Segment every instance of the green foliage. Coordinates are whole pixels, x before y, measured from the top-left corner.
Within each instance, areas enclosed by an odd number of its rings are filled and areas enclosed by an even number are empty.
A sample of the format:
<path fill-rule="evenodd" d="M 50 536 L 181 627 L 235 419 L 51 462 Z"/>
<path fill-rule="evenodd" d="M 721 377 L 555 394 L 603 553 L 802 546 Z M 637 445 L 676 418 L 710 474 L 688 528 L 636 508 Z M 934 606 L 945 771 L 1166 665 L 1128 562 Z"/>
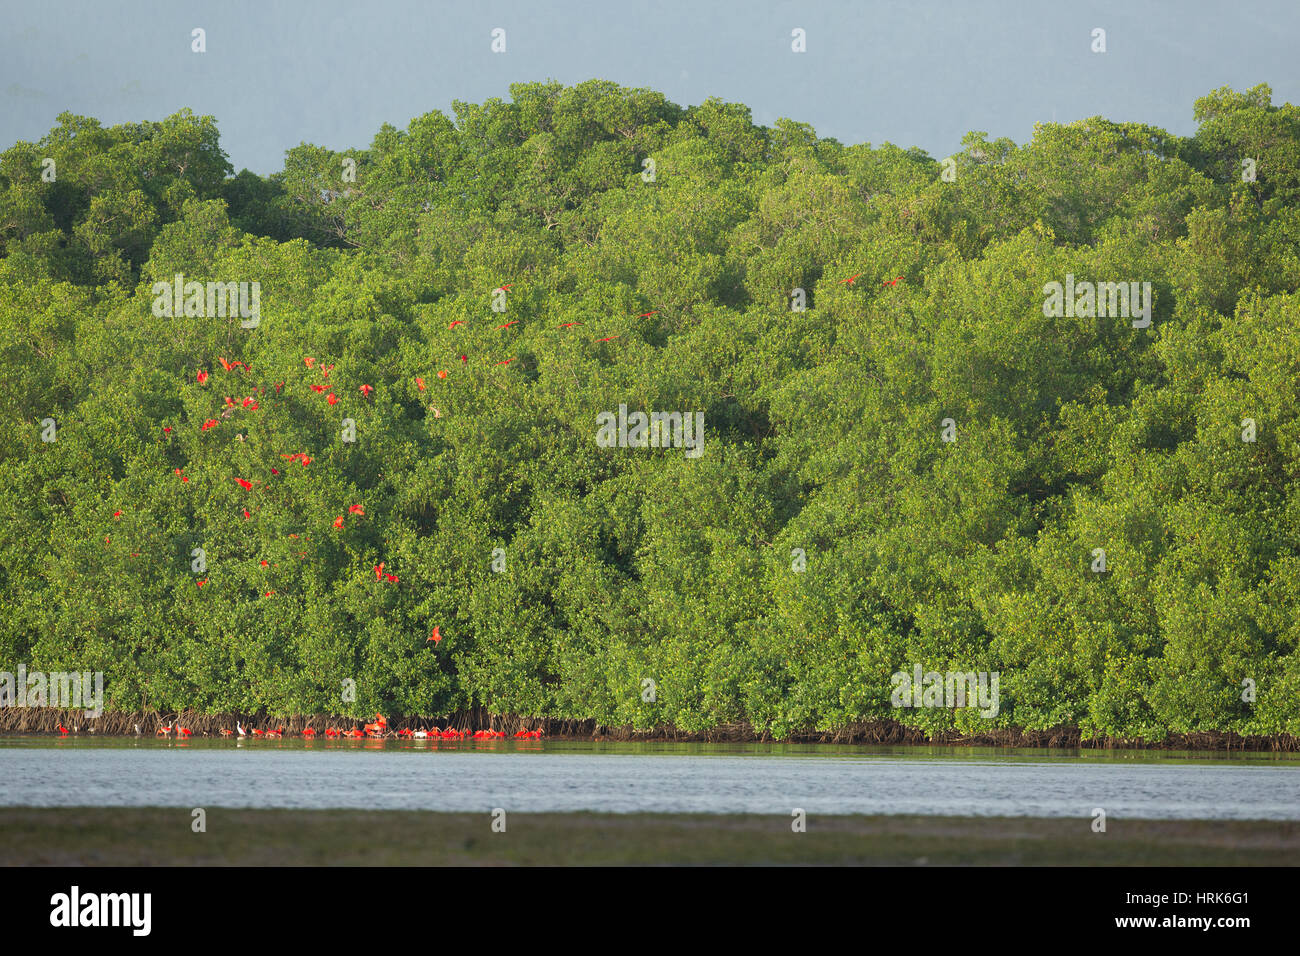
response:
<path fill-rule="evenodd" d="M 231 174 L 212 119 L 189 114 L 111 128 L 66 113 L 45 139 L 0 153 L 0 553 L 0 669 L 103 669 L 112 708 L 438 714 L 464 708 L 697 731 L 743 720 L 776 737 L 893 716 L 929 731 L 1076 725 L 1089 735 L 1159 738 L 1170 732 L 1300 733 L 1300 506 L 1293 494 L 1300 456 L 1300 114 L 1263 88 L 1217 91 L 1196 102 L 1196 137 L 1101 119 L 1039 127 L 1027 146 L 971 132 L 950 165 L 889 144 L 844 146 L 790 120 L 755 127 L 747 107 L 712 100 L 685 110 L 656 93 L 594 81 L 513 85 L 510 96 L 381 128 L 367 150 L 295 146 L 277 175 Z M 1001 708 L 991 722 L 969 710 L 892 708 L 890 674 L 926 670 L 1000 672 Z M 596 414 L 618 408 L 706 414 L 704 450 L 599 448 Z M 1154 321 L 1043 315 L 1045 283 L 1079 280 L 1152 283 Z M 185 281 L 260 283 L 260 322 L 244 328 L 238 316 L 155 316 L 155 285 Z"/>

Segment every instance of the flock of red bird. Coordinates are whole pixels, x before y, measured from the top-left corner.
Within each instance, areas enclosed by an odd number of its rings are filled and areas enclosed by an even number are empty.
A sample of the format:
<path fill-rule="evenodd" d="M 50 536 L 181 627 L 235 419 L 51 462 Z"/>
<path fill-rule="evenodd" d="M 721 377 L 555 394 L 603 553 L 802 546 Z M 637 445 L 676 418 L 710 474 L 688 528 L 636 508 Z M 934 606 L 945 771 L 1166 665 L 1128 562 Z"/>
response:
<path fill-rule="evenodd" d="M 342 729 L 330 726 L 319 735 L 329 739 L 383 739 L 391 737 L 399 739 L 440 739 L 445 740 L 506 738 L 506 734 L 501 731 L 486 729 L 472 732 L 452 728 L 406 729 L 391 731 L 383 714 L 377 714 L 375 721 L 365 723 L 363 728 Z M 218 732 L 224 737 L 276 739 L 293 735 L 282 726 L 273 729 L 245 728 L 237 720 L 235 731 L 225 727 Z M 177 739 L 186 739 L 192 736 L 192 731 L 174 720 L 169 724 L 159 726 L 156 735 L 169 738 L 174 734 Z M 540 739 L 543 735 L 540 730 L 521 730 L 512 735 L 516 739 Z M 315 739 L 319 733 L 309 725 L 300 735 L 306 739 Z M 60 724 L 57 730 L 64 737 L 71 731 Z"/>

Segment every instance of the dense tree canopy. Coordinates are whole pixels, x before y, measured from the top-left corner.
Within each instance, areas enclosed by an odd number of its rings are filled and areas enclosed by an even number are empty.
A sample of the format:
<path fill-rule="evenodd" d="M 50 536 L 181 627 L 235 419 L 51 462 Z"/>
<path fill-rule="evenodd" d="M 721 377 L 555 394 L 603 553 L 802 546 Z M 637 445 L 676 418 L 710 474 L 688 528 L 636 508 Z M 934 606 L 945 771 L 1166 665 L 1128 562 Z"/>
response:
<path fill-rule="evenodd" d="M 1195 137 L 1100 118 L 1039 128 L 1026 146 L 972 132 L 947 164 L 913 149 L 842 145 L 793 120 L 755 127 L 746 107 L 713 100 L 685 109 L 654 92 L 597 82 L 511 86 L 511 96 L 380 129 L 369 149 L 292 148 L 277 175 L 232 174 L 212 119 L 188 114 L 112 128 L 67 113 L 42 141 L 0 155 L 0 669 L 103 670 L 110 708 L 295 713 L 389 710 L 431 716 L 465 708 L 695 731 L 742 720 L 775 737 L 892 716 L 890 674 L 911 669 L 1000 672 L 1002 707 L 991 723 L 972 710 L 913 709 L 901 719 L 925 730 L 1075 725 L 1086 734 L 1159 738 L 1171 731 L 1300 732 L 1300 150 L 1300 109 L 1272 106 L 1270 89 L 1219 90 L 1195 103 Z M 619 408 L 705 413 L 704 451 L 598 446 L 596 415 Z M 1045 316 L 1044 285 L 1067 280 L 1151 283 L 1152 325 L 1115 317 Z M 260 322 L 234 315 L 157 315 L 155 282 L 259 282 Z M 343 681 L 356 681 L 356 704 L 340 703 Z"/>

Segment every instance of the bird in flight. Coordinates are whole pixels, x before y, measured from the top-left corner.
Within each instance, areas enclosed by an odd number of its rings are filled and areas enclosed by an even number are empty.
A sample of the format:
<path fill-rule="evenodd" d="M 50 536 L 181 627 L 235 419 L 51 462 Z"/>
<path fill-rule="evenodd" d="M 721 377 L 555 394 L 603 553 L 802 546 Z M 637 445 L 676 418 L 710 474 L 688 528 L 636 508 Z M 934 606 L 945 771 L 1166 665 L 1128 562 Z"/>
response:
<path fill-rule="evenodd" d="M 886 280 L 881 284 L 891 286 L 895 286 L 903 279 L 902 275 L 891 280 Z"/>
<path fill-rule="evenodd" d="M 425 643 L 432 642 L 436 645 L 440 642 L 441 636 L 439 626 L 435 626 L 430 636 Z"/>
<path fill-rule="evenodd" d="M 840 280 L 840 284 L 853 285 L 856 279 L 860 277 L 863 273 L 860 272 L 846 279 Z"/>
<path fill-rule="evenodd" d="M 465 324 L 464 320 L 453 320 L 449 326 L 449 330 L 454 330 L 458 325 Z"/>
<path fill-rule="evenodd" d="M 241 478 L 233 478 L 245 491 L 252 491 L 252 482 Z"/>
<path fill-rule="evenodd" d="M 358 514 L 364 516 L 365 514 L 362 504 L 354 504 L 348 507 L 349 514 Z"/>
<path fill-rule="evenodd" d="M 508 328 L 518 323 L 518 320 L 514 320 L 498 326 L 497 328 L 500 329 Z"/>
<path fill-rule="evenodd" d="M 425 384 L 424 379 L 416 376 L 415 381 L 419 390 L 424 392 L 425 388 Z"/>
<path fill-rule="evenodd" d="M 616 335 L 599 340 L 599 342 L 609 342 L 619 337 L 620 336 Z"/>
<path fill-rule="evenodd" d="M 336 395 L 332 392 L 327 395 L 327 401 L 330 406 L 336 404 L 338 400 Z"/>
<path fill-rule="evenodd" d="M 209 372 L 200 370 L 197 375 L 197 380 L 198 384 L 202 385 L 206 384 L 209 377 Z"/>
<path fill-rule="evenodd" d="M 344 517 L 340 515 L 336 517 L 333 524 L 335 528 L 342 528 L 344 524 Z"/>
<path fill-rule="evenodd" d="M 306 356 L 303 359 L 304 363 L 308 369 L 313 368 L 317 358 Z"/>
<path fill-rule="evenodd" d="M 374 390 L 373 386 L 367 384 L 363 384 L 359 389 L 366 398 L 370 397 L 369 396 Z"/>
<path fill-rule="evenodd" d="M 563 329 L 581 325 L 582 323 L 574 321 L 576 322 L 569 322 L 561 324 L 558 328 Z"/>

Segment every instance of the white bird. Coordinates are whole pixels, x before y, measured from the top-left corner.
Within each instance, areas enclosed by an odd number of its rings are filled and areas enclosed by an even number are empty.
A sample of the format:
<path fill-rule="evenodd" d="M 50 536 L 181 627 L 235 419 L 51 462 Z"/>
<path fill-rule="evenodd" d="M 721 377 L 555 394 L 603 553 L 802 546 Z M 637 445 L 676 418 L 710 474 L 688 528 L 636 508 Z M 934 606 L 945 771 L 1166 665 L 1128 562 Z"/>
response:
<path fill-rule="evenodd" d="M 238 720 L 236 723 L 238 735 L 241 738 L 246 736 L 246 732 Z"/>

